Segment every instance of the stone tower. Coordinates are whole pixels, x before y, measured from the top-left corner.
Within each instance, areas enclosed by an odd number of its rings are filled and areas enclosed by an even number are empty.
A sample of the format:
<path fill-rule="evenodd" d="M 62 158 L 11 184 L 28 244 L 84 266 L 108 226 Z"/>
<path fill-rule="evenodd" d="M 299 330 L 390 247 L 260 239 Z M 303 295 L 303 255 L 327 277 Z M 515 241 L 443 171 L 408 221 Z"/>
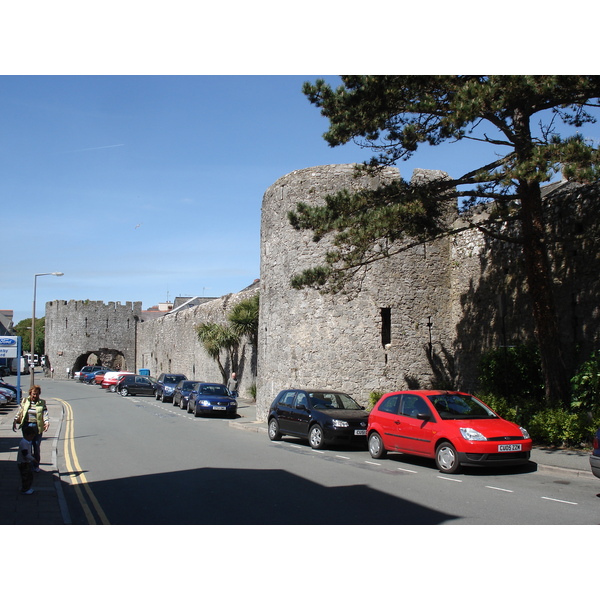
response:
<path fill-rule="evenodd" d="M 398 170 L 388 168 L 378 177 L 355 177 L 354 165 L 329 165 L 295 171 L 279 179 L 266 192 L 263 199 L 261 229 L 261 281 L 259 347 L 257 387 L 257 413 L 259 418 L 265 419 L 270 404 L 279 390 L 288 387 L 324 387 L 347 392 L 366 406 L 371 392 L 402 388 L 409 384 L 427 386 L 444 377 L 444 350 L 452 344 L 451 278 L 450 263 L 451 243 L 447 240 L 415 247 L 383 262 L 374 264 L 366 274 L 359 289 L 348 295 L 326 295 L 314 290 L 295 290 L 290 287 L 290 278 L 306 268 L 321 264 L 327 248 L 327 242 L 313 243 L 310 232 L 296 232 L 289 223 L 287 214 L 298 202 L 317 203 L 327 194 L 343 189 L 379 186 L 382 178 L 399 178 Z M 444 176 L 441 172 L 419 171 L 416 176 Z"/>
<path fill-rule="evenodd" d="M 85 301 L 57 301 L 47 302 L 45 307 L 46 352 L 53 368 L 55 378 L 66 378 L 68 368 L 71 373 L 92 362 L 118 370 L 134 370 L 136 366 L 136 344 L 141 312 L 141 302 L 127 302 L 123 305 L 119 302 Z"/>

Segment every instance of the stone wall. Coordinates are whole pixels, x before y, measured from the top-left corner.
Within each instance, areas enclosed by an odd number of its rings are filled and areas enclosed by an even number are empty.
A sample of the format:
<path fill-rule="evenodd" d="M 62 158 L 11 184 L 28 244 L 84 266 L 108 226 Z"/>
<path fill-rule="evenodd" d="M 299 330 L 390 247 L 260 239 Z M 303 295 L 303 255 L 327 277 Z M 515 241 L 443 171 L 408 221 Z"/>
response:
<path fill-rule="evenodd" d="M 222 377 L 217 363 L 207 354 L 197 336 L 196 327 L 202 323 L 212 322 L 227 324 L 227 315 L 234 305 L 258 293 L 258 286 L 252 286 L 236 294 L 229 294 L 218 299 L 193 307 L 184 309 L 143 323 L 139 329 L 138 342 L 138 368 L 150 369 L 151 375 L 157 377 L 163 372 L 184 374 L 188 379 L 212 382 L 222 382 Z M 246 339 L 239 349 L 238 358 L 239 365 L 237 372 L 240 396 L 249 397 L 248 388 L 254 384 L 256 368 L 256 351 Z M 231 371 L 231 366 L 227 357 L 222 353 L 221 359 L 228 375 Z"/>
<path fill-rule="evenodd" d="M 348 293 L 331 296 L 312 290 L 292 290 L 290 278 L 306 268 L 320 264 L 329 246 L 327 238 L 315 244 L 310 233 L 293 230 L 286 215 L 298 202 L 317 203 L 338 190 L 380 185 L 381 181 L 399 177 L 397 169 L 385 169 L 378 178 L 355 178 L 354 165 L 327 165 L 295 171 L 279 179 L 264 194 L 262 210 L 260 282 L 240 292 L 146 322 L 140 321 L 141 303 L 110 303 L 83 301 L 57 301 L 46 303 L 46 349 L 57 378 L 82 366 L 91 354 L 134 371 L 144 367 L 157 377 L 162 372 L 179 372 L 191 379 L 222 381 L 217 363 L 208 356 L 197 337 L 196 326 L 205 322 L 225 323 L 232 306 L 260 291 L 259 337 L 257 350 L 246 341 L 239 353 L 240 396 L 249 397 L 248 388 L 256 383 L 258 419 L 265 419 L 271 402 L 280 389 L 296 386 L 336 388 L 347 392 L 366 405 L 372 392 L 432 386 L 477 391 L 477 365 L 482 352 L 490 348 L 521 343 L 533 339 L 532 312 L 523 273 L 522 255 L 519 247 L 484 236 L 478 229 L 465 229 L 462 233 L 419 246 L 375 264 L 349 287 Z M 548 237 L 561 330 L 569 350 L 566 357 L 570 371 L 600 345 L 600 278 L 600 223 L 596 209 L 600 187 L 563 182 L 546 188 L 549 218 Z M 456 229 L 467 224 L 452 203 L 447 214 Z M 439 171 L 415 170 L 412 180 L 445 176 Z M 228 375 L 232 367 L 222 355 Z M 469 217 L 477 221 L 477 209 Z"/>
<path fill-rule="evenodd" d="M 377 179 L 355 178 L 353 165 L 330 165 L 295 171 L 276 181 L 264 194 L 261 227 L 261 289 L 257 397 L 257 415 L 265 420 L 270 403 L 280 389 L 288 387 L 328 387 L 346 391 L 366 406 L 371 392 L 434 386 L 476 391 L 480 354 L 491 348 L 534 340 L 534 325 L 519 246 L 485 236 L 473 227 L 446 239 L 428 243 L 373 265 L 363 279 L 351 286 L 349 295 L 328 296 L 313 290 L 293 290 L 289 279 L 306 268 L 322 264 L 328 245 L 327 239 L 314 243 L 309 232 L 294 231 L 286 216 L 299 202 L 318 203 L 327 194 L 346 188 L 378 185 Z M 600 345 L 600 284 L 597 275 L 600 268 L 600 226 L 596 210 L 600 187 L 563 182 L 546 187 L 545 194 L 549 218 L 548 243 L 555 276 L 555 293 L 562 334 L 568 346 L 567 367 L 571 372 Z M 445 176 L 440 172 L 416 170 L 412 179 Z M 390 319 L 389 343 L 384 347 L 382 340 L 383 319 Z M 469 215 L 471 222 L 485 217 L 485 209 L 479 207 Z M 468 223 L 455 212 L 454 229 L 464 227 Z M 396 169 L 386 169 L 382 178 L 400 177 Z"/>
<path fill-rule="evenodd" d="M 56 300 L 45 304 L 45 335 L 46 351 L 56 378 L 67 378 L 67 370 L 73 372 L 93 361 L 113 368 L 134 369 L 136 362 L 136 339 L 141 313 L 141 302 L 109 302 L 82 300 L 72 300 L 68 301 Z"/>
<path fill-rule="evenodd" d="M 261 282 L 257 401 L 258 418 L 265 418 L 271 401 L 280 389 L 297 386 L 335 388 L 345 391 L 366 405 L 372 391 L 432 384 L 452 345 L 450 293 L 450 241 L 446 240 L 419 246 L 386 261 L 374 264 L 348 295 L 325 295 L 313 290 L 295 290 L 290 287 L 290 278 L 304 269 L 321 263 L 327 248 L 327 240 L 314 244 L 310 232 L 297 232 L 290 226 L 286 214 L 301 201 L 309 203 L 322 202 L 323 196 L 341 189 L 378 186 L 381 179 L 399 177 L 397 169 L 386 169 L 379 178 L 355 178 L 354 165 L 328 165 L 293 172 L 276 181 L 264 194 L 261 227 Z M 389 320 L 389 343 L 384 331 Z M 435 341 L 436 357 L 431 356 Z"/>

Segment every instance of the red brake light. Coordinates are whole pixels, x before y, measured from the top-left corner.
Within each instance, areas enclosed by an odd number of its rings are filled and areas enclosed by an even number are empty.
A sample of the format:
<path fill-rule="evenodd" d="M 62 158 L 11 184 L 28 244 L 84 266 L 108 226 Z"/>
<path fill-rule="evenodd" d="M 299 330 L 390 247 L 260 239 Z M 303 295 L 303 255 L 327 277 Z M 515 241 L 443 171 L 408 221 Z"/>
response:
<path fill-rule="evenodd" d="M 593 441 L 593 446 L 594 450 L 597 450 L 600 446 L 599 442 L 599 438 L 596 436 L 594 436 Z"/>

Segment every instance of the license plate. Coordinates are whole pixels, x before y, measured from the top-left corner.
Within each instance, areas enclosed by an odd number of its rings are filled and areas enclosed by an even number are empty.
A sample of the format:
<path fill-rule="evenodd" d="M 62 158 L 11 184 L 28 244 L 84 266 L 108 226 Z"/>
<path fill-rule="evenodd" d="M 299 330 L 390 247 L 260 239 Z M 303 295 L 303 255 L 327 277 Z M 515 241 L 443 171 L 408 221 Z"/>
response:
<path fill-rule="evenodd" d="M 213 406 L 213 410 L 226 410 L 226 407 L 222 406 Z"/>
<path fill-rule="evenodd" d="M 354 433 L 355 435 L 364 436 L 366 435 L 366 430 L 355 430 Z"/>
<path fill-rule="evenodd" d="M 521 451 L 523 445 L 519 444 L 504 444 L 498 446 L 498 452 L 516 452 Z"/>

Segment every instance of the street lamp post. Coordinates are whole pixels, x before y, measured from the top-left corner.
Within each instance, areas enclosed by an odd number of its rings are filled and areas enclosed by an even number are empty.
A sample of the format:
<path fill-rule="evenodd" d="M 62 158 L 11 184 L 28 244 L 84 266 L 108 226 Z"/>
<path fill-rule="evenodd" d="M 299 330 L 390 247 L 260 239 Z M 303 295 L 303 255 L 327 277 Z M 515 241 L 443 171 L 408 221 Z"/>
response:
<path fill-rule="evenodd" d="M 50 275 L 57 276 L 61 276 L 64 274 L 61 272 L 52 272 L 50 273 L 42 273 L 34 275 L 33 302 L 32 318 L 31 329 L 31 344 L 30 365 L 31 369 L 30 374 L 30 389 L 34 384 L 34 378 L 35 370 L 34 355 L 35 333 L 36 303 L 36 299 L 37 277 L 42 276 Z"/>

